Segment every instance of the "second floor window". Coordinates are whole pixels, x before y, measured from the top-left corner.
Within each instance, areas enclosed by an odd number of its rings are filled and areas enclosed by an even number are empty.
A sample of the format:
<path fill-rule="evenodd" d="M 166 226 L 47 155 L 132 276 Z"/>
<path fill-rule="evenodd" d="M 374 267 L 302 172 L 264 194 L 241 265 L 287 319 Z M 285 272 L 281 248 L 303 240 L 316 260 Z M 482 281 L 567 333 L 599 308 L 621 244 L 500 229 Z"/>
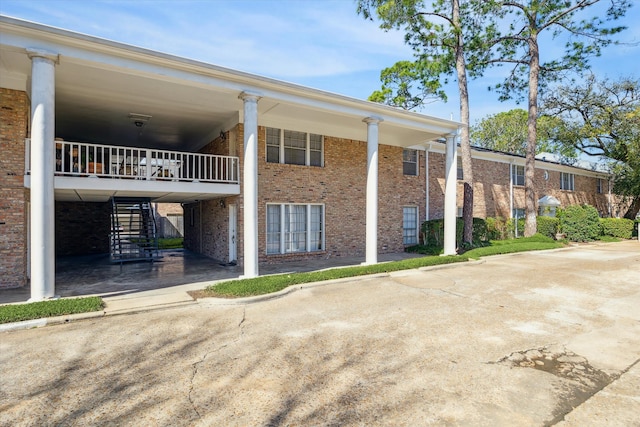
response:
<path fill-rule="evenodd" d="M 512 181 L 513 185 L 522 186 L 526 185 L 525 184 L 525 170 L 524 166 L 512 165 Z"/>
<path fill-rule="evenodd" d="M 574 175 L 570 173 L 566 173 L 562 172 L 560 175 L 560 189 L 563 190 L 574 191 Z"/>
<path fill-rule="evenodd" d="M 266 128 L 266 161 L 272 163 L 277 163 L 301 165 L 316 166 L 323 166 L 323 137 L 319 135 L 302 132 L 270 128 Z"/>
<path fill-rule="evenodd" d="M 464 178 L 462 162 L 460 155 L 457 158 L 457 180 L 463 180 Z"/>
<path fill-rule="evenodd" d="M 418 156 L 417 154 L 417 150 L 407 149 L 403 149 L 403 174 L 405 175 L 418 176 L 418 167 L 417 160 Z"/>

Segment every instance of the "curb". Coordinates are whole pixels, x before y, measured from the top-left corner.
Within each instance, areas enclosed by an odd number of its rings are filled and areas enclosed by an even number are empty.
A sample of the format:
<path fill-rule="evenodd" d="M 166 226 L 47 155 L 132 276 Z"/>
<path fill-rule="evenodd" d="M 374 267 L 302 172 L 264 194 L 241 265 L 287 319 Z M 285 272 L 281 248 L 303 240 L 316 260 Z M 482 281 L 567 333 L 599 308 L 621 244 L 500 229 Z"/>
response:
<path fill-rule="evenodd" d="M 393 277 L 394 275 L 415 270 L 422 271 L 430 271 L 454 268 L 460 266 L 468 266 L 482 264 L 486 262 L 483 260 L 473 260 L 475 261 L 457 262 L 453 263 L 422 267 L 385 273 L 379 273 L 315 282 L 293 285 L 279 291 L 268 294 L 255 296 L 236 298 L 205 297 L 197 300 L 198 304 L 211 306 L 240 305 L 247 305 L 271 300 L 281 298 L 292 293 L 300 290 L 311 289 L 317 287 L 326 286 L 343 283 L 356 280 L 378 278 Z"/>
<path fill-rule="evenodd" d="M 103 317 L 107 314 L 103 311 L 94 311 L 96 312 L 79 313 L 68 315 L 28 320 L 24 321 L 0 324 L 0 332 L 4 332 L 16 330 L 39 328 L 45 326 L 63 324 L 81 320 Z"/>

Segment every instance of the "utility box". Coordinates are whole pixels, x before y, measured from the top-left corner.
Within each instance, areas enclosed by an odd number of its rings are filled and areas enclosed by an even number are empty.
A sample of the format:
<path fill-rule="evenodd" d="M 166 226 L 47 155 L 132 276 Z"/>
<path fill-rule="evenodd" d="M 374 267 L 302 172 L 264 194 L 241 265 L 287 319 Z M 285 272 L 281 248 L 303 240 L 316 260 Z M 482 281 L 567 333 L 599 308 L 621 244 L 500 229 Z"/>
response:
<path fill-rule="evenodd" d="M 552 196 L 548 195 L 542 197 L 542 198 L 538 200 L 539 214 L 541 216 L 555 217 L 557 208 L 561 207 L 559 200 Z"/>

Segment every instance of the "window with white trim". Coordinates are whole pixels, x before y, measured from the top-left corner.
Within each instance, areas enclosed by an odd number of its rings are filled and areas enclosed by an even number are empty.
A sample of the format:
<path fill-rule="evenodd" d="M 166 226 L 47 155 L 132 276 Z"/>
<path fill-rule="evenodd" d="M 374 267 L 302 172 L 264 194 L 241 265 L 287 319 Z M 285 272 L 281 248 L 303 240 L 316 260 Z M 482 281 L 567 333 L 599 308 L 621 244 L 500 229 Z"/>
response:
<path fill-rule="evenodd" d="M 512 165 L 512 181 L 513 185 L 522 186 L 526 185 L 525 184 L 525 167 L 523 166 L 516 165 Z"/>
<path fill-rule="evenodd" d="M 597 187 L 597 192 L 598 194 L 602 194 L 604 191 L 605 186 L 604 184 L 604 180 L 600 178 L 597 178 L 597 183 L 596 181 Z"/>
<path fill-rule="evenodd" d="M 524 208 L 514 208 L 512 212 L 512 217 L 516 219 L 520 219 L 525 218 L 525 216 L 526 212 Z"/>
<path fill-rule="evenodd" d="M 418 207 L 403 207 L 403 245 L 413 245 L 418 243 Z"/>
<path fill-rule="evenodd" d="M 272 163 L 277 163 L 314 166 L 323 166 L 323 136 L 319 135 L 302 132 L 272 128 L 266 128 L 266 161 Z"/>
<path fill-rule="evenodd" d="M 267 204 L 267 219 L 266 248 L 267 254 L 278 254 L 319 251 L 324 250 L 324 206 L 313 204 Z"/>
<path fill-rule="evenodd" d="M 561 172 L 560 177 L 560 189 L 563 190 L 574 191 L 574 174 Z"/>
<path fill-rule="evenodd" d="M 457 180 L 463 180 L 464 178 L 462 162 L 461 157 L 458 156 L 457 159 Z"/>
<path fill-rule="evenodd" d="M 417 150 L 407 149 L 403 149 L 403 175 L 418 176 L 418 157 Z"/>

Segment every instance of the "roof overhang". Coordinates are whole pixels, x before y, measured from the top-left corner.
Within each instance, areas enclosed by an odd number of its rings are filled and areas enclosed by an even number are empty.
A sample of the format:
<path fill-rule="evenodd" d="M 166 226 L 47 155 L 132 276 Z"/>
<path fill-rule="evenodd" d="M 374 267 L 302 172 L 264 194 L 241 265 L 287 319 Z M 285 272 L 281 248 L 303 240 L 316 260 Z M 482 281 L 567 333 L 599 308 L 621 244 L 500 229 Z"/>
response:
<path fill-rule="evenodd" d="M 258 106 L 258 125 L 279 127 L 356 140 L 367 140 L 367 125 L 361 121 L 368 117 L 380 118 L 379 143 L 406 147 L 430 141 L 456 132 L 461 123 L 411 112 L 205 63 L 8 17 L 0 16 L 0 86 L 29 92 L 31 65 L 26 49 L 41 49 L 60 56 L 56 68 L 56 136 L 67 140 L 183 150 L 195 150 L 209 142 L 222 131 L 242 121 L 243 101 L 237 97 L 243 92 L 251 92 L 261 97 Z M 129 117 L 130 113 L 152 116 L 142 128 L 137 128 Z"/>

